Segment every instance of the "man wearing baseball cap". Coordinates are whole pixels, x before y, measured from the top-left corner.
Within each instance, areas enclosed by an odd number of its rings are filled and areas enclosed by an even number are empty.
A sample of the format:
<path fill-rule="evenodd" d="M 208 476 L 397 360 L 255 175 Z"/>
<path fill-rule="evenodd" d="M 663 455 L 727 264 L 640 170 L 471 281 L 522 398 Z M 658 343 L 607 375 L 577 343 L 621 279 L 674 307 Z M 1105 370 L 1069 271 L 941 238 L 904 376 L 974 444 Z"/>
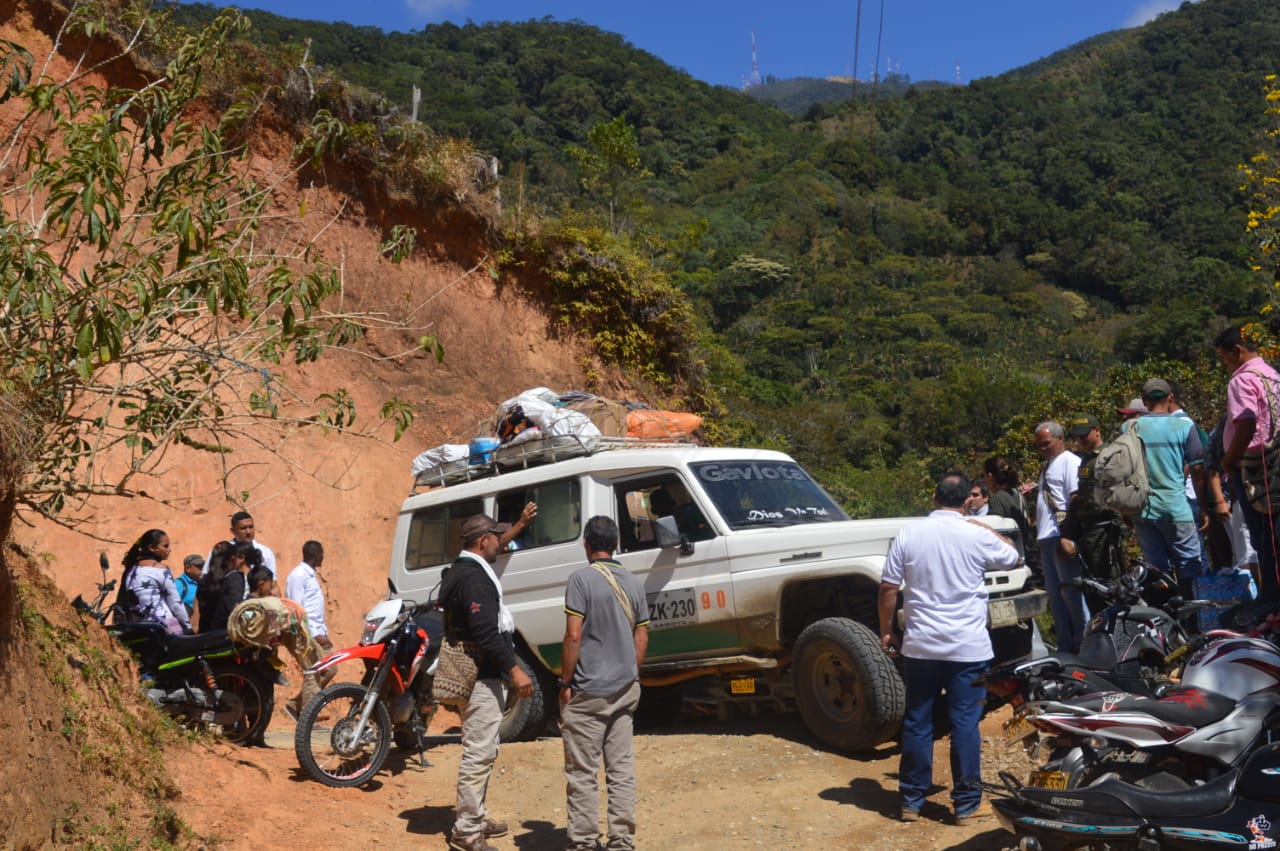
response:
<path fill-rule="evenodd" d="M 502 588 L 491 564 L 515 536 L 537 516 L 536 503 L 529 502 L 515 524 L 499 523 L 485 513 L 468 516 L 461 524 L 462 551 L 441 580 L 440 604 L 445 613 L 446 634 L 451 640 L 476 642 L 484 652 L 478 667 L 478 677 L 469 700 L 461 710 L 463 752 L 458 766 L 456 818 L 447 844 L 458 851 L 492 851 L 487 839 L 507 834 L 507 824 L 489 819 L 485 801 L 489 778 L 498 753 L 500 723 L 506 703 L 504 680 L 509 678 L 511 686 L 522 698 L 532 696 L 534 685 L 529 675 L 521 668 L 514 647 L 514 618 L 503 602 Z"/>
<path fill-rule="evenodd" d="M 1184 598 L 1193 599 L 1193 580 L 1203 572 L 1200 540 L 1197 531 L 1200 518 L 1193 516 L 1185 488 L 1186 475 L 1190 473 L 1199 506 L 1205 506 L 1203 460 L 1204 448 L 1191 419 L 1174 416 L 1175 405 L 1169 382 L 1153 377 L 1142 386 L 1142 399 L 1149 412 L 1125 423 L 1122 429 L 1133 428 L 1142 439 L 1149 486 L 1148 503 L 1134 522 L 1135 532 L 1145 561 L 1163 569 L 1172 567 Z"/>
<path fill-rule="evenodd" d="M 1073 439 L 1081 462 L 1077 472 L 1078 488 L 1068 507 L 1067 516 L 1060 525 L 1061 533 L 1060 546 L 1067 556 L 1078 555 L 1083 562 L 1086 574 L 1096 580 L 1105 582 L 1115 577 L 1121 569 L 1120 544 L 1125 528 L 1120 515 L 1099 505 L 1095 498 L 1095 461 L 1104 441 L 1099 421 L 1091 415 L 1081 414 L 1067 421 L 1068 436 Z M 1085 595 L 1091 611 L 1099 611 L 1107 605 L 1087 590 Z"/>

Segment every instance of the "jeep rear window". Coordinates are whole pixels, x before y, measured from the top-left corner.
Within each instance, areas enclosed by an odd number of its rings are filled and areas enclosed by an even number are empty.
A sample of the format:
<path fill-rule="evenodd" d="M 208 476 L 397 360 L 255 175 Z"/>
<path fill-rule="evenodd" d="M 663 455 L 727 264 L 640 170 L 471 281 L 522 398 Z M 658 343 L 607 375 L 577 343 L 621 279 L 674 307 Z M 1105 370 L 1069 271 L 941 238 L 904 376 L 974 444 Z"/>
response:
<path fill-rule="evenodd" d="M 579 481 L 575 478 L 547 482 L 516 491 L 508 491 L 496 497 L 496 518 L 499 522 L 516 523 L 526 503 L 530 501 L 537 503 L 538 511 L 533 523 L 519 534 L 510 544 L 513 550 L 525 549 L 576 540 L 581 532 L 581 501 Z"/>
<path fill-rule="evenodd" d="M 483 502 L 479 498 L 423 510 L 415 512 L 411 520 L 405 556 L 405 567 L 409 571 L 450 564 L 457 555 L 462 546 L 461 533 L 462 522 L 468 517 L 484 510 Z"/>
<path fill-rule="evenodd" d="M 792 462 L 766 461 L 725 461 L 721 462 L 693 462 L 690 466 L 702 487 L 707 493 L 726 522 L 733 528 L 746 528 L 758 526 L 784 526 L 798 524 L 849 520 L 848 516 L 808 475 L 800 466 Z"/>

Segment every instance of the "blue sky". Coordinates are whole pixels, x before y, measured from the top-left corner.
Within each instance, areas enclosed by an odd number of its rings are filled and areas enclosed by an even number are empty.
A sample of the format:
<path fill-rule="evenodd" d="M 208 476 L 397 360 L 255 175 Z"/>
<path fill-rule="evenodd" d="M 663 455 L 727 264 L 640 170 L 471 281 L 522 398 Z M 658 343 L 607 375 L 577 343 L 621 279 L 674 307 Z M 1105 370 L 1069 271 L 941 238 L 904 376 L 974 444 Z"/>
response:
<path fill-rule="evenodd" d="M 243 8 L 260 8 L 285 16 L 376 26 L 389 31 L 415 31 L 430 23 L 542 19 L 578 20 L 624 36 L 629 42 L 709 83 L 739 87 L 751 74 L 751 33 L 757 34 L 759 74 L 779 77 L 851 75 L 857 41 L 859 77 L 868 79 L 876 55 L 882 5 L 884 14 L 879 46 L 881 74 L 888 68 L 917 80 L 955 80 L 957 64 L 962 82 L 1016 68 L 1099 33 L 1141 24 L 1181 4 L 1176 0 L 862 0 L 861 36 L 855 40 L 858 0 L 703 0 L 627 2 L 608 0 L 344 0 L 245 0 Z"/>

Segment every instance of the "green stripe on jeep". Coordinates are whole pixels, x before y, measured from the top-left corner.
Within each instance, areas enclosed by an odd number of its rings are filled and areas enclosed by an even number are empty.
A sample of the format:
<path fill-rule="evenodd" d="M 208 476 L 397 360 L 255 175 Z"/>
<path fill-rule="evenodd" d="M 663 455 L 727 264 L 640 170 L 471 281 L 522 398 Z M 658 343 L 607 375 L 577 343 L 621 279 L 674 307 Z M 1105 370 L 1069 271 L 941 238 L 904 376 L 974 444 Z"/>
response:
<path fill-rule="evenodd" d="M 705 624 L 653 631 L 649 632 L 648 660 L 656 660 L 660 657 L 708 651 L 734 652 L 738 646 L 738 634 L 732 625 Z M 538 645 L 537 651 L 550 667 L 559 670 L 562 658 L 562 643 Z"/>

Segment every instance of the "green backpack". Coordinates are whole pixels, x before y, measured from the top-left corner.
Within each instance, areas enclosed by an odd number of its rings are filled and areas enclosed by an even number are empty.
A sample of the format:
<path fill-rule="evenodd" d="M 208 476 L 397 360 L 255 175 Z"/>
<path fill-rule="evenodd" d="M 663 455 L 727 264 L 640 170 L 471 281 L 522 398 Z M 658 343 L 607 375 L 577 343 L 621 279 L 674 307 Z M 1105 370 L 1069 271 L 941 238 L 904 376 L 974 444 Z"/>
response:
<path fill-rule="evenodd" d="M 1115 439 L 1102 447 L 1095 461 L 1095 484 L 1094 499 L 1099 506 L 1126 515 L 1139 515 L 1147 505 L 1150 489 L 1142 439 L 1138 433 L 1138 421 L 1134 420 L 1129 427 Z"/>

